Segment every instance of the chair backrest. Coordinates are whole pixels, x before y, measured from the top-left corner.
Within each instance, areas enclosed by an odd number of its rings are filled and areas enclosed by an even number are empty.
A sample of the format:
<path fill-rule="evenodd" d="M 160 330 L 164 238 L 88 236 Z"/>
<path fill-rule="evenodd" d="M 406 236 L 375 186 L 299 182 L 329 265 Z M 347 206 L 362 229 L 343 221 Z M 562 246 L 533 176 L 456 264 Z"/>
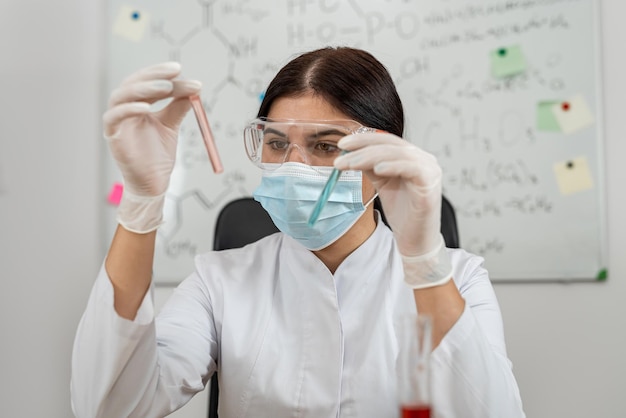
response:
<path fill-rule="evenodd" d="M 221 250 L 235 248 L 239 248 L 279 231 L 272 221 L 269 215 L 258 202 L 251 197 L 244 197 L 232 201 L 226 204 L 221 210 L 216 221 L 214 235 L 213 250 Z"/>
<path fill-rule="evenodd" d="M 243 197 L 230 202 L 223 207 L 218 216 L 215 227 L 213 249 L 220 250 L 242 247 L 278 231 L 268 214 L 253 197 Z M 448 199 L 444 196 L 442 200 L 441 231 L 448 248 L 460 248 L 455 211 Z M 219 391 L 217 373 L 214 373 L 211 379 L 210 388 L 208 418 L 218 418 L 218 405 Z M 387 224 L 386 220 L 378 199 L 375 200 L 375 207 L 381 212 L 383 221 Z"/>
<path fill-rule="evenodd" d="M 447 247 L 450 248 L 460 248 L 460 240 L 459 236 L 455 210 L 450 201 L 444 196 L 442 196 L 441 219 L 441 232 Z"/>

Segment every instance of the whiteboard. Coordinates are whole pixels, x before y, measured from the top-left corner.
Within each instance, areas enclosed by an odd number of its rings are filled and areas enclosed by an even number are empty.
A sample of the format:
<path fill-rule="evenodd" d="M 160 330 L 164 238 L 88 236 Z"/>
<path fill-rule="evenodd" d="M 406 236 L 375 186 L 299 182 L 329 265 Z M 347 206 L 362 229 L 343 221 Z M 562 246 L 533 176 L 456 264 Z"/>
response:
<path fill-rule="evenodd" d="M 177 283 L 193 271 L 193 256 L 211 249 L 214 225 L 218 212 L 230 200 L 250 195 L 260 180 L 260 172 L 244 155 L 242 132 L 244 124 L 255 117 L 265 87 L 280 68 L 299 53 L 327 45 L 347 45 L 369 50 L 390 70 L 405 106 L 406 123 L 405 138 L 437 156 L 444 172 L 443 191 L 456 209 L 462 248 L 485 257 L 492 281 L 601 279 L 606 265 L 603 146 L 598 21 L 599 5 L 593 0 L 351 0 L 291 0 L 258 2 L 241 0 L 109 1 L 106 70 L 107 93 L 132 71 L 161 61 L 176 60 L 183 65 L 183 76 L 203 81 L 202 97 L 226 171 L 219 176 L 213 173 L 191 111 L 181 126 L 177 160 L 165 206 L 165 223 L 158 233 L 154 272 L 156 283 Z M 105 194 L 121 177 L 107 152 L 104 167 Z M 106 242 L 110 242 L 115 226 L 115 205 L 104 203 Z"/>

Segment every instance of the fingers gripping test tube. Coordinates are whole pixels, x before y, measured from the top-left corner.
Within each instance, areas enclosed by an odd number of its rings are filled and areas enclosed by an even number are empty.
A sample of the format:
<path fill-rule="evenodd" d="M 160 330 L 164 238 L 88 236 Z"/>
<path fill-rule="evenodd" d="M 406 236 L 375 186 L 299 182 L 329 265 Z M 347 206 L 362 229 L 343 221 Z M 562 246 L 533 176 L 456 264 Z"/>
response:
<path fill-rule="evenodd" d="M 222 173 L 224 170 L 215 142 L 209 123 L 200 98 L 198 95 L 191 95 L 189 98 L 197 120 L 211 164 L 215 173 Z"/>

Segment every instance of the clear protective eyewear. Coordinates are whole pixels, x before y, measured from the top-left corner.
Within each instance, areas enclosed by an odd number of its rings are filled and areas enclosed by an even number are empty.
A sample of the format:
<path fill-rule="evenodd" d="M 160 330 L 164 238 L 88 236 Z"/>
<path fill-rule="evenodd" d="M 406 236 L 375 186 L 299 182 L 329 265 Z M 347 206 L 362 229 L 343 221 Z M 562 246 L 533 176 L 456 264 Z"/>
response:
<path fill-rule="evenodd" d="M 291 161 L 304 163 L 313 166 L 332 166 L 335 158 L 342 154 L 342 150 L 338 148 L 337 144 L 341 138 L 351 134 L 369 132 L 375 132 L 375 129 L 366 127 L 355 121 L 349 120 L 314 120 L 272 119 L 262 117 L 252 121 L 244 128 L 244 142 L 247 155 L 252 162 L 259 167 L 265 169 L 277 168 L 285 162 Z"/>

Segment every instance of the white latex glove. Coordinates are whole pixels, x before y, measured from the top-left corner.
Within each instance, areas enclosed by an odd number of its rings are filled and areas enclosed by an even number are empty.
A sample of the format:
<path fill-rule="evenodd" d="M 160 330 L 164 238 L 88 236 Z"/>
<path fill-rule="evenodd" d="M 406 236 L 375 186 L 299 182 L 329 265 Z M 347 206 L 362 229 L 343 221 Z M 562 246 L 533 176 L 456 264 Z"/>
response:
<path fill-rule="evenodd" d="M 108 110 L 103 114 L 104 136 L 108 141 L 109 147 L 124 179 L 124 188 L 122 197 L 117 213 L 117 221 L 127 230 L 139 233 L 145 233 L 155 230 L 162 222 L 162 214 L 165 196 L 175 161 L 179 127 L 185 115 L 191 107 L 188 96 L 199 93 L 201 86 L 200 81 L 190 80 L 174 80 L 181 73 L 181 65 L 175 62 L 167 62 L 144 68 L 134 73 L 124 80 L 120 86 L 111 93 Z M 164 99 L 173 99 L 166 107 L 157 112 L 151 111 L 151 104 Z"/>
<path fill-rule="evenodd" d="M 361 133 L 347 136 L 339 141 L 338 146 L 350 152 L 335 159 L 335 167 L 342 170 L 361 170 L 372 182 L 378 193 L 387 219 L 393 232 L 399 251 L 402 255 L 406 282 L 414 288 L 424 288 L 443 284 L 451 279 L 451 265 L 440 230 L 442 191 L 442 171 L 435 157 L 405 140 L 390 133 Z"/>

